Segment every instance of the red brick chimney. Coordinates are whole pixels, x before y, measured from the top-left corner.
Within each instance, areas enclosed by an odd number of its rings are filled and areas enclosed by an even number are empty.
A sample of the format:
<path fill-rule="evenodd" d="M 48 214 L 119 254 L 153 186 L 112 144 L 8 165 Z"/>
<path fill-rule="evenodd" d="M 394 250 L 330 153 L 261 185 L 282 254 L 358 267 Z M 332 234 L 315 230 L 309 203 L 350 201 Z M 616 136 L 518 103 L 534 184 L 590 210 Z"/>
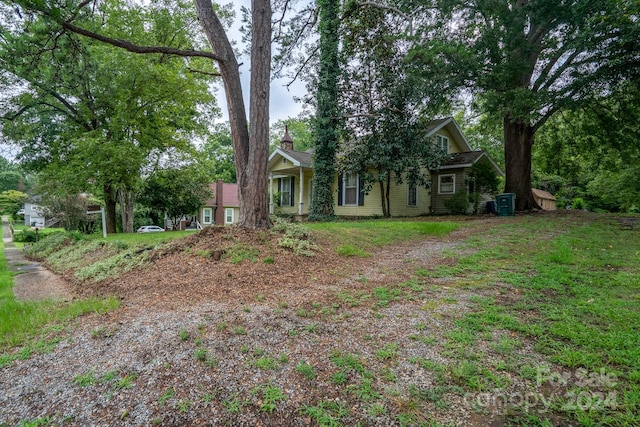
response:
<path fill-rule="evenodd" d="M 216 206 L 215 204 L 214 223 L 216 225 L 224 225 L 224 218 L 225 212 L 224 214 L 223 193 L 223 186 L 224 184 L 222 179 L 217 179 L 215 187 L 215 198 Z"/>

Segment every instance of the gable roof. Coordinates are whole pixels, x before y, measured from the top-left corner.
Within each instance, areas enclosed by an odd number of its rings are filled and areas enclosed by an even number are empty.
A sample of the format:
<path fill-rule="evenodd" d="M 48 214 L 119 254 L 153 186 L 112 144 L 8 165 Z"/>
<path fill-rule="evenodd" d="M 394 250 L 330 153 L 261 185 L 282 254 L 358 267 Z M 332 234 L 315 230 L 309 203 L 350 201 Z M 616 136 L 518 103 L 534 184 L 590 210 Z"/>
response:
<path fill-rule="evenodd" d="M 239 207 L 238 194 L 238 185 L 235 183 L 222 183 L 222 199 L 223 207 Z M 214 195 L 212 199 L 208 200 L 204 206 L 217 206 L 218 196 L 216 193 L 216 183 L 209 184 L 210 188 Z"/>
<path fill-rule="evenodd" d="M 313 160 L 312 157 L 314 153 L 311 150 L 302 152 L 293 150 L 285 150 L 279 147 L 269 156 L 269 163 L 268 165 L 270 169 L 274 165 L 276 161 L 276 157 L 279 156 L 288 160 L 295 166 L 307 167 L 308 168 L 312 167 Z"/>
<path fill-rule="evenodd" d="M 453 117 L 447 117 L 445 118 L 435 119 L 429 122 L 427 126 L 427 137 L 435 136 L 442 128 L 447 130 L 462 152 L 457 154 L 478 153 L 479 158 L 473 159 L 461 159 L 455 160 L 463 163 L 454 167 L 463 167 L 468 162 L 470 167 L 474 163 L 485 153 L 481 151 L 477 152 L 473 152 L 462 131 Z M 271 169 L 277 162 L 279 158 L 284 158 L 291 162 L 294 167 L 299 167 L 312 168 L 313 164 L 313 149 L 304 152 L 293 150 L 286 150 L 281 147 L 277 147 L 271 154 L 268 161 L 268 168 Z M 487 157 L 503 177 L 504 174 L 497 164 L 488 156 Z M 285 134 L 284 140 L 289 134 Z M 455 154 L 452 159 L 456 158 Z"/>
<path fill-rule="evenodd" d="M 439 168 L 440 170 L 445 169 L 465 168 L 472 167 L 477 162 L 484 157 L 489 160 L 500 176 L 504 176 L 504 173 L 491 157 L 483 151 L 470 151 L 466 152 L 462 152 L 453 154 L 450 159 L 441 163 Z"/>
<path fill-rule="evenodd" d="M 444 128 L 449 132 L 454 140 L 459 145 L 461 152 L 470 152 L 472 150 L 462 131 L 453 117 L 446 117 L 448 118 L 435 119 L 429 122 L 427 129 L 427 136 L 433 136 L 440 130 Z"/>

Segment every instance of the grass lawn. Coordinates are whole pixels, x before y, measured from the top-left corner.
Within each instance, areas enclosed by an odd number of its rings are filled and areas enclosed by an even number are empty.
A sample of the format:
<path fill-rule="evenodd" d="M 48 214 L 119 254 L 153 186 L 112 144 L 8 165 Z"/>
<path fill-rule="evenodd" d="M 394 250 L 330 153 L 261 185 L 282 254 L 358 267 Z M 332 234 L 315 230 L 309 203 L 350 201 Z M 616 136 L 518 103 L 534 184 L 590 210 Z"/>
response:
<path fill-rule="evenodd" d="M 77 300 L 72 302 L 54 302 L 50 301 L 34 302 L 17 301 L 13 295 L 14 274 L 7 269 L 7 264 L 4 255 L 4 244 L 0 241 L 0 367 L 18 358 L 29 358 L 33 353 L 50 351 L 60 339 L 58 332 L 62 331 L 72 320 L 86 313 L 96 312 L 101 313 L 117 308 L 120 304 L 117 298 Z M 23 346 L 19 353 L 11 352 L 3 353 L 16 346 Z"/>
<path fill-rule="evenodd" d="M 345 256 L 369 256 L 371 251 L 378 247 L 424 238 L 426 236 L 442 236 L 459 228 L 459 224 L 451 222 L 404 221 L 379 219 L 381 220 L 352 221 L 321 223 L 306 223 L 305 226 L 311 230 L 318 236 L 325 238 L 331 245 L 335 247 L 338 253 Z"/>
<path fill-rule="evenodd" d="M 527 340 L 533 341 L 535 350 L 546 356 L 551 368 L 519 365 L 516 355 L 507 359 L 507 363 L 500 368 L 522 376 L 530 376 L 547 394 L 549 409 L 568 413 L 582 425 L 609 425 L 640 426 L 640 229 L 623 229 L 615 216 L 587 215 L 583 217 L 531 217 L 489 229 L 485 234 L 467 242 L 467 249 L 476 251 L 471 255 L 461 257 L 455 265 L 440 267 L 428 273 L 431 277 L 453 279 L 451 283 L 464 288 L 494 288 L 495 284 L 507 285 L 503 294 L 474 298 L 475 310 L 457 320 L 455 329 L 451 331 L 450 352 L 465 365 L 464 379 L 471 382 L 476 374 L 484 369 L 481 355 L 472 350 L 483 340 L 489 340 L 505 331 L 510 333 L 494 343 L 495 348 L 509 356 Z M 552 425 L 543 417 L 532 416 L 524 405 L 522 411 L 509 414 L 512 425 Z"/>
<path fill-rule="evenodd" d="M 161 243 L 170 241 L 179 238 L 191 235 L 197 232 L 193 231 L 166 231 L 168 232 L 148 233 L 126 233 L 108 234 L 106 238 L 103 238 L 102 233 L 89 235 L 88 237 L 92 240 L 100 240 L 110 242 L 122 242 L 131 245 L 139 245 Z"/>

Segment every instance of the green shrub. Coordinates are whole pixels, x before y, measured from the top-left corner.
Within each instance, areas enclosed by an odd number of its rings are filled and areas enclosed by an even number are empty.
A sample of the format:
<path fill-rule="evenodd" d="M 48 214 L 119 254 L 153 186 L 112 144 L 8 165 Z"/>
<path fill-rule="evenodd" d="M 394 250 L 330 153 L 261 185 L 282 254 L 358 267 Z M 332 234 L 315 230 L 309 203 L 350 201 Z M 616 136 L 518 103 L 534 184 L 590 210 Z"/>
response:
<path fill-rule="evenodd" d="M 586 205 L 584 200 L 580 197 L 577 197 L 572 200 L 571 208 L 575 210 L 582 210 L 586 208 Z"/>
<path fill-rule="evenodd" d="M 30 230 L 24 230 L 14 233 L 13 238 L 13 242 L 33 243 L 37 241 L 38 237 L 35 232 L 36 231 Z"/>
<path fill-rule="evenodd" d="M 446 200 L 444 202 L 445 207 L 449 210 L 452 215 L 458 215 L 465 214 L 469 208 L 470 204 L 469 198 L 466 190 L 461 190 L 456 192 L 453 196 Z"/>

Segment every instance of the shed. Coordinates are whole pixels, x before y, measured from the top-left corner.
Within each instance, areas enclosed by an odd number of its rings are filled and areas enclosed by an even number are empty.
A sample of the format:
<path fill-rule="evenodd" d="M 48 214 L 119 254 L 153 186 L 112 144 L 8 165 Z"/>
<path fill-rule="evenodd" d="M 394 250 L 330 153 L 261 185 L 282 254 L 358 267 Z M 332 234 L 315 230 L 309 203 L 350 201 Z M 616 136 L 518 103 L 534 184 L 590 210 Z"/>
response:
<path fill-rule="evenodd" d="M 556 204 L 556 198 L 550 193 L 546 191 L 538 189 L 532 189 L 532 193 L 534 198 L 537 203 L 543 210 L 552 211 L 557 209 Z"/>

